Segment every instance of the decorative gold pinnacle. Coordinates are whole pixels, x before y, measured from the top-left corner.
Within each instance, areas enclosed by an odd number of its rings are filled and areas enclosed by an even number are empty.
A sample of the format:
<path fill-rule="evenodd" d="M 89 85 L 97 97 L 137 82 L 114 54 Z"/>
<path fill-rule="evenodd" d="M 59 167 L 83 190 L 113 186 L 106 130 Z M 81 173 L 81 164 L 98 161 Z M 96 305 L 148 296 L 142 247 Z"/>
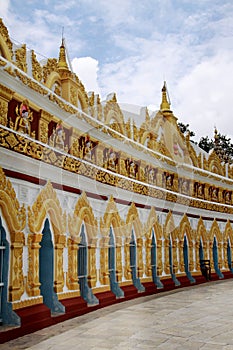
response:
<path fill-rule="evenodd" d="M 58 66 L 59 69 L 64 69 L 68 70 L 68 66 L 66 60 L 66 54 L 64 42 L 64 38 L 62 38 L 62 43 L 60 47 L 59 57 Z"/>
<path fill-rule="evenodd" d="M 168 101 L 167 96 L 167 92 L 166 83 L 164 80 L 164 84 L 162 90 L 162 101 L 160 106 L 160 110 L 163 111 L 170 111 L 170 103 Z"/>

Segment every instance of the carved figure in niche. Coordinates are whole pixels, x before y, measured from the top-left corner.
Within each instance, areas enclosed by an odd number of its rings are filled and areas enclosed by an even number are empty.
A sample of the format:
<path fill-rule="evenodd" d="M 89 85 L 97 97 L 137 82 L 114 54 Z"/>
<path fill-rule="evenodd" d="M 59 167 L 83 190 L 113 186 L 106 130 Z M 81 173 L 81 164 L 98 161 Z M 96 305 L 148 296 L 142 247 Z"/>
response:
<path fill-rule="evenodd" d="M 117 169 L 118 159 L 119 157 L 117 153 L 112 149 L 105 149 L 104 152 L 104 161 L 105 167 L 106 167 L 111 170 L 116 171 Z"/>
<path fill-rule="evenodd" d="M 136 162 L 132 159 L 126 159 L 125 162 L 127 172 L 128 176 L 132 178 L 136 178 L 138 171 L 138 166 Z"/>
<path fill-rule="evenodd" d="M 56 128 L 55 139 L 54 146 L 59 149 L 64 150 L 64 146 L 65 134 L 64 129 L 63 131 L 62 121 L 60 120 L 57 125 Z"/>
<path fill-rule="evenodd" d="M 173 184 L 173 179 L 171 175 L 172 174 L 166 173 L 165 177 L 166 181 L 166 186 L 167 188 L 171 188 Z"/>
<path fill-rule="evenodd" d="M 212 197 L 211 195 L 212 199 L 213 200 L 217 201 L 218 199 L 218 189 L 214 188 L 212 188 Z"/>
<path fill-rule="evenodd" d="M 16 117 L 15 128 L 13 128 L 17 131 L 28 135 L 31 136 L 31 123 L 33 119 L 32 113 L 29 108 L 29 103 L 27 99 L 21 103 L 20 107 L 17 106 L 16 109 L 17 119 Z"/>
<path fill-rule="evenodd" d="M 84 152 L 84 158 L 88 160 L 92 160 L 91 159 L 92 143 L 89 136 L 88 134 L 85 139 Z"/>
<path fill-rule="evenodd" d="M 156 174 L 154 169 L 152 167 L 148 166 L 146 166 L 145 171 L 146 178 L 149 183 L 153 184 L 155 181 Z"/>
<path fill-rule="evenodd" d="M 187 194 L 189 191 L 189 182 L 185 179 L 183 179 L 181 183 L 181 192 L 185 194 Z"/>
<path fill-rule="evenodd" d="M 227 191 L 225 191 L 224 194 L 225 202 L 226 204 L 230 204 L 231 202 L 231 192 Z"/>
<path fill-rule="evenodd" d="M 203 184 L 198 184 L 198 188 L 197 193 L 199 197 L 203 197 L 204 192 L 204 188 Z"/>

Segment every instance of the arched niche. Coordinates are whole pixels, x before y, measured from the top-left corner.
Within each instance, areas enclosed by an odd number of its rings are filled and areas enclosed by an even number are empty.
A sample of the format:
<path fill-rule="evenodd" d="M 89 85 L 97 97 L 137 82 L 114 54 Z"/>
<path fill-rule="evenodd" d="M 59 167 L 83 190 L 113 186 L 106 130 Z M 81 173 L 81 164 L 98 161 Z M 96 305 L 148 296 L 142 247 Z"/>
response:
<path fill-rule="evenodd" d="M 100 259 L 101 262 L 100 267 L 100 273 L 102 280 L 101 282 L 104 284 L 105 276 L 108 276 L 109 258 L 109 243 L 111 246 L 110 239 L 115 242 L 114 250 L 116 265 L 116 278 L 119 283 L 122 279 L 122 253 L 121 249 L 122 245 L 122 239 L 124 232 L 125 223 L 121 218 L 119 214 L 118 209 L 114 200 L 112 196 L 109 199 L 103 218 L 100 218 L 100 233 L 102 237 L 100 241 L 100 248 L 101 246 Z"/>
<path fill-rule="evenodd" d="M 68 263 L 69 277 L 71 280 L 75 280 L 77 275 L 77 266 L 74 266 L 72 262 L 75 261 L 77 253 L 77 244 L 80 243 L 80 234 L 83 223 L 85 227 L 85 233 L 87 237 L 88 255 L 88 281 L 90 287 L 95 287 L 97 279 L 96 272 L 96 248 L 98 229 L 97 221 L 93 213 L 93 211 L 88 200 L 85 192 L 82 193 L 77 202 L 72 217 L 70 214 L 68 217 L 68 226 L 69 230 L 68 249 L 72 253 L 69 258 Z"/>
<path fill-rule="evenodd" d="M 9 289 L 9 301 L 18 301 L 24 292 L 23 267 L 23 247 L 25 243 L 25 237 L 23 231 L 25 227 L 26 223 L 26 216 L 25 207 L 20 205 L 13 187 L 9 179 L 7 179 L 1 167 L 0 170 L 0 207 L 9 232 L 11 249 L 10 258 L 10 266 Z"/>
<path fill-rule="evenodd" d="M 28 207 L 28 222 L 30 233 L 28 236 L 28 245 L 29 255 L 28 259 L 29 263 L 29 268 L 27 282 L 27 291 L 30 296 L 36 296 L 40 295 L 39 285 L 40 287 L 39 278 L 39 252 L 45 220 L 48 218 L 52 228 L 55 252 L 54 257 L 55 262 L 54 281 L 54 289 L 57 293 L 63 291 L 64 284 L 63 261 L 63 252 L 66 242 L 66 214 L 62 209 L 55 190 L 50 182 L 48 182 L 38 195 L 33 205 Z"/>

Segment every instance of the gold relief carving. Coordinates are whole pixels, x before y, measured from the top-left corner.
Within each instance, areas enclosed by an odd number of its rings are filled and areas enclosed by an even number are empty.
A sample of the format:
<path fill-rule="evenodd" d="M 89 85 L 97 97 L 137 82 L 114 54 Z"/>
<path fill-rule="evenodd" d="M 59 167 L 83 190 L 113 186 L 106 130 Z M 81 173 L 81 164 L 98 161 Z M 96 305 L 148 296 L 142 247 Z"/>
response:
<path fill-rule="evenodd" d="M 0 84 L 0 124 L 7 126 L 7 117 L 8 107 L 8 103 L 11 99 L 14 92 L 6 87 Z"/>
<path fill-rule="evenodd" d="M 60 108 L 71 114 L 77 114 L 77 113 L 76 109 L 75 109 L 70 105 L 60 100 L 61 99 L 57 96 L 52 94 L 51 93 L 49 97 L 50 99 L 50 100 L 55 102 Z"/>
<path fill-rule="evenodd" d="M 63 252 L 66 242 L 66 235 L 61 235 L 61 234 L 55 236 L 55 264 L 54 283 L 54 289 L 56 293 L 60 293 L 63 291 L 64 283 L 63 261 Z"/>
<path fill-rule="evenodd" d="M 27 72 L 26 54 L 26 46 L 24 43 L 20 48 L 16 49 L 15 54 L 16 64 L 19 69 L 25 72 Z"/>
<path fill-rule="evenodd" d="M 7 28 L 6 27 L 3 23 L 2 18 L 0 18 L 0 35 L 3 39 L 3 42 L 1 42 L 2 47 L 3 45 L 3 49 L 2 56 L 3 56 L 10 61 L 12 60 L 13 52 L 12 48 L 13 46 L 13 45 L 10 39 Z"/>
<path fill-rule="evenodd" d="M 24 236 L 22 232 L 25 227 L 26 223 L 26 213 L 24 205 L 21 207 L 16 197 L 16 193 L 9 179 L 8 181 L 1 167 L 0 170 L 0 205 L 2 209 L 3 215 L 6 220 L 10 232 L 11 238 L 11 243 L 18 241 L 22 243 L 24 242 Z"/>
<path fill-rule="evenodd" d="M 41 82 L 43 76 L 42 73 L 42 68 L 37 60 L 36 56 L 34 52 L 34 50 L 31 51 L 32 65 L 32 75 L 34 79 L 40 82 Z"/>
<path fill-rule="evenodd" d="M 170 274 L 170 270 L 169 253 L 169 244 L 170 240 L 166 238 L 164 241 L 164 271 L 166 275 Z"/>
<path fill-rule="evenodd" d="M 107 235 L 106 237 L 102 237 L 100 240 L 100 282 L 102 285 L 106 285 L 109 284 L 109 280 L 108 255 L 109 238 Z"/>
<path fill-rule="evenodd" d="M 42 111 L 40 120 L 39 121 L 39 141 L 40 141 L 46 144 L 48 143 L 48 128 L 49 120 L 53 119 L 52 118 L 52 116 L 50 114 L 43 111 Z"/>
<path fill-rule="evenodd" d="M 0 124 L 5 125 L 3 126 L 7 126 L 7 117 L 8 107 L 8 103 L 0 98 Z"/>
<path fill-rule="evenodd" d="M 14 240 L 11 244 L 11 265 L 10 274 L 9 295 L 9 301 L 15 301 L 20 299 L 24 292 L 24 288 L 25 288 L 24 284 L 23 269 L 23 252 L 24 238 L 24 234 L 21 232 L 15 232 L 10 236 L 14 236 Z"/>
<path fill-rule="evenodd" d="M 142 238 L 138 238 L 137 241 L 137 267 L 138 277 L 141 278 L 143 277 L 143 271 L 144 273 L 143 264 L 142 250 L 143 242 Z"/>
<path fill-rule="evenodd" d="M 151 246 L 152 248 L 151 242 L 151 238 L 147 238 L 145 242 L 146 258 L 146 263 L 145 270 L 146 276 L 151 277 L 152 275 L 151 258 Z"/>
<path fill-rule="evenodd" d="M 122 237 L 117 236 L 116 239 L 116 278 L 118 282 L 121 282 L 122 280 L 122 247 Z"/>
<path fill-rule="evenodd" d="M 88 283 L 91 288 L 95 287 L 96 285 L 97 278 L 96 261 L 96 243 L 97 239 L 91 239 L 91 244 L 88 245 L 88 267 L 89 273 L 87 279 L 88 277 Z"/>
<path fill-rule="evenodd" d="M 57 59 L 53 58 L 54 59 L 50 58 L 47 61 L 46 65 L 43 66 L 43 79 L 45 83 L 47 82 L 49 75 L 53 72 L 58 72 L 57 61 Z"/>
<path fill-rule="evenodd" d="M 130 237 L 126 237 L 125 239 L 124 248 L 125 263 L 124 270 L 124 276 L 126 280 L 130 280 L 131 279 L 131 275 L 130 258 L 130 242 L 131 238 Z"/>
<path fill-rule="evenodd" d="M 70 101 L 72 105 L 77 106 L 77 89 L 73 86 L 71 86 L 70 89 Z"/>
<path fill-rule="evenodd" d="M 143 230 L 141 222 L 139 218 L 137 209 L 135 203 L 132 203 L 128 211 L 126 219 L 126 224 L 127 236 L 130 237 L 131 237 L 131 231 L 134 226 L 135 233 L 137 238 L 141 238 L 143 234 Z"/>
<path fill-rule="evenodd" d="M 66 278 L 66 283 L 69 290 L 79 290 L 78 277 L 78 264 L 77 257 L 78 245 L 80 242 L 80 237 L 73 239 L 69 237 L 68 240 L 68 270 Z"/>
<path fill-rule="evenodd" d="M 28 275 L 26 279 L 26 291 L 29 297 L 33 297 L 41 295 L 40 294 L 40 290 L 39 288 L 41 284 L 40 285 L 39 276 L 39 255 L 40 243 L 42 238 L 42 234 L 38 233 L 36 234 L 29 234 L 28 237 Z"/>
<path fill-rule="evenodd" d="M 180 272 L 184 272 L 185 270 L 184 258 L 183 253 L 184 242 L 183 241 L 179 241 L 178 243 L 179 259 L 179 268 Z"/>
<path fill-rule="evenodd" d="M 43 298 L 42 296 L 38 296 L 40 297 L 29 299 L 28 299 L 21 301 L 13 302 L 12 305 L 12 309 L 15 310 L 21 309 L 27 307 L 35 305 L 38 305 L 43 303 Z"/>

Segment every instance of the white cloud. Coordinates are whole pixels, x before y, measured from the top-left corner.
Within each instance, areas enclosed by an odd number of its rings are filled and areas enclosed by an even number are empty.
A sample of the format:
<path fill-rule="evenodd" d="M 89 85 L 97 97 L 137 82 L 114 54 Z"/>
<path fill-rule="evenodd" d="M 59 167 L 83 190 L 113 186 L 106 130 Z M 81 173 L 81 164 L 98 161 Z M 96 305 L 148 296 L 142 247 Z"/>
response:
<path fill-rule="evenodd" d="M 84 85 L 86 90 L 89 92 L 89 91 L 93 91 L 96 93 L 100 94 L 100 90 L 97 79 L 98 67 L 98 61 L 90 57 L 83 57 L 79 58 L 74 58 L 71 63 L 72 65 L 73 70 L 77 75 Z"/>
<path fill-rule="evenodd" d="M 233 64 L 233 55 L 226 52 L 222 52 L 215 56 L 202 62 L 198 65 L 188 74 L 178 82 L 175 92 L 175 98 L 177 98 L 175 105 L 175 111 L 182 121 L 189 124 L 191 129 L 196 133 L 197 139 L 207 135 L 212 138 L 214 133 L 214 127 L 216 126 L 220 133 L 225 134 L 233 139 L 232 120 L 233 80 L 232 82 Z"/>

